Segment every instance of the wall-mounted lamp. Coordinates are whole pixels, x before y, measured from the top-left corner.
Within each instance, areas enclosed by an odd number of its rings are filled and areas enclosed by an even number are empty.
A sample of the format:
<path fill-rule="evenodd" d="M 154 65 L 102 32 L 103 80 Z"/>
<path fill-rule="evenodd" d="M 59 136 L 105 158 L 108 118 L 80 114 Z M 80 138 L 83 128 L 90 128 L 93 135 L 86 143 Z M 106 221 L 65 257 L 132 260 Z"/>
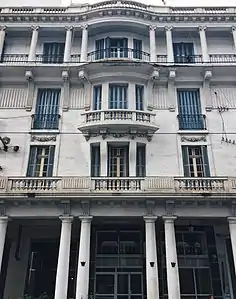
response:
<path fill-rule="evenodd" d="M 173 268 L 176 266 L 176 262 L 171 262 L 172 269 Z"/>
<path fill-rule="evenodd" d="M 154 267 L 155 262 L 154 264 L 154 262 L 150 262 L 150 267 Z"/>
<path fill-rule="evenodd" d="M 84 267 L 86 263 L 87 262 L 82 261 L 81 264 L 82 267 Z"/>
<path fill-rule="evenodd" d="M 19 151 L 19 147 L 18 145 L 14 145 L 14 146 L 9 145 L 11 141 L 11 139 L 10 138 L 6 136 L 7 137 L 1 137 L 0 135 L 0 140 L 2 144 L 2 147 L 0 147 L 0 150 L 2 150 L 6 152 L 8 152 L 9 149 L 12 149 L 14 152 L 18 152 Z"/>

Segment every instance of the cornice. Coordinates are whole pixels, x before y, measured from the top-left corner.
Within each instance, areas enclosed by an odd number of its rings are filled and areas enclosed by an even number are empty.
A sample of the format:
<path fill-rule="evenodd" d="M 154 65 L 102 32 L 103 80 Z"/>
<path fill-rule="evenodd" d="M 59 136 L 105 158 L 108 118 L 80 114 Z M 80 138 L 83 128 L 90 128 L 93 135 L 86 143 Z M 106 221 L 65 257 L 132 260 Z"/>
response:
<path fill-rule="evenodd" d="M 68 8 L 56 7 L 48 8 L 28 7 L 22 8 L 18 7 L 12 8 L 0 8 L 0 23 L 27 23 L 60 23 L 77 24 L 81 25 L 90 20 L 116 17 L 120 17 L 130 19 L 131 17 L 135 20 L 140 20 L 141 19 L 149 22 L 151 26 L 156 26 L 157 23 L 170 24 L 175 22 L 180 23 L 223 23 L 234 23 L 236 20 L 236 8 L 193 8 L 181 7 L 177 8 L 148 6 L 134 2 L 135 5 L 124 5 L 126 1 L 121 1 L 119 5 L 111 1 L 111 5 L 108 9 L 106 4 L 100 3 L 94 5 L 80 6 L 76 7 L 72 6 Z"/>

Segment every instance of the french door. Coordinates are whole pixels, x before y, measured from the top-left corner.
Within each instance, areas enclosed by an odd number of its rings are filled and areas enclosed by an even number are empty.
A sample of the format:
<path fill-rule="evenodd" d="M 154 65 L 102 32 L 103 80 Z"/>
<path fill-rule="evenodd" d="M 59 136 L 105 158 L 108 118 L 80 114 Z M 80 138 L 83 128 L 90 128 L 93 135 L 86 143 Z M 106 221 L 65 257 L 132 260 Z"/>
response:
<path fill-rule="evenodd" d="M 113 273 L 104 273 L 96 273 L 96 285 L 95 289 L 96 295 L 96 299 L 143 299 L 143 282 L 142 273 L 135 272 L 133 273 L 121 272 Z"/>
<path fill-rule="evenodd" d="M 108 148 L 108 176 L 111 177 L 128 177 L 129 175 L 129 148 L 130 147 L 126 146 L 117 147 L 109 145 Z"/>

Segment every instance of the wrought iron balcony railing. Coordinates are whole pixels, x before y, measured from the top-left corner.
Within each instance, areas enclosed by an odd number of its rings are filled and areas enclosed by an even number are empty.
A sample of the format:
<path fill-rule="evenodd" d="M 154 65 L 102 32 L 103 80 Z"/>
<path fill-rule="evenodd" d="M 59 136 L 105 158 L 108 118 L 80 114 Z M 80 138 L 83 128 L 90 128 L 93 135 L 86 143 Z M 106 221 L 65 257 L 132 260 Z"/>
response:
<path fill-rule="evenodd" d="M 58 54 L 51 55 L 37 54 L 36 57 L 36 63 L 51 64 L 61 64 L 63 63 L 64 55 L 56 55 Z"/>
<path fill-rule="evenodd" d="M 236 193 L 236 178 L 222 177 L 203 177 L 199 178 L 189 177 L 177 177 L 154 176 L 145 178 L 133 177 L 9 177 L 0 177 L 0 194 L 7 193 L 38 193 L 53 192 L 59 196 L 64 193 L 68 195 L 68 193 L 78 194 L 105 193 L 116 193 L 123 192 L 127 193 L 138 192 L 147 195 L 148 193 L 153 194 L 169 194 L 173 196 L 184 193 L 194 193 L 198 194 L 207 193 L 217 194 L 228 193 Z"/>
<path fill-rule="evenodd" d="M 185 115 L 180 114 L 176 117 L 178 117 L 179 125 L 179 130 L 206 130 L 206 119 L 205 115 L 199 114 L 193 115 L 189 114 L 185 114 Z"/>
<path fill-rule="evenodd" d="M 150 55 L 149 53 L 134 49 L 128 48 L 124 48 L 110 47 L 112 48 L 103 49 L 95 51 L 88 53 L 88 60 L 89 62 L 98 60 L 107 59 L 113 59 L 111 58 L 118 59 L 128 59 L 146 61 L 150 61 Z"/>
<path fill-rule="evenodd" d="M 36 114 L 32 115 L 32 124 L 31 129 L 35 129 L 38 130 L 42 129 L 51 130 L 56 130 L 58 129 L 60 116 L 59 114 Z"/>
<path fill-rule="evenodd" d="M 174 62 L 178 64 L 182 64 L 180 63 L 187 64 L 193 64 L 200 63 L 204 62 L 202 60 L 202 55 L 174 55 Z"/>

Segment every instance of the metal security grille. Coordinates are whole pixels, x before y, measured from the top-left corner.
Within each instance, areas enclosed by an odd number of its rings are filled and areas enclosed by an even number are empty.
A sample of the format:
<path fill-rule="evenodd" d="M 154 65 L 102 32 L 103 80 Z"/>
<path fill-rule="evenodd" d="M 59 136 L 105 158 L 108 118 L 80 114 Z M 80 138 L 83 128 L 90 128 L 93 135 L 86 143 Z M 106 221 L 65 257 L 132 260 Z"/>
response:
<path fill-rule="evenodd" d="M 52 177 L 53 173 L 54 155 L 55 150 L 55 146 L 31 146 L 30 151 L 30 153 L 28 165 L 27 176 L 32 177 Z"/>
<path fill-rule="evenodd" d="M 128 109 L 127 96 L 128 85 L 110 84 L 109 87 L 109 109 Z"/>
<path fill-rule="evenodd" d="M 58 129 L 59 121 L 59 105 L 61 89 L 39 89 L 38 92 L 34 118 L 33 124 L 33 128 L 36 129 Z"/>
<path fill-rule="evenodd" d="M 198 89 L 178 89 L 177 92 L 178 107 L 179 113 L 179 129 L 184 130 L 200 130 L 205 129 L 205 120 L 201 110 L 200 94 Z"/>
<path fill-rule="evenodd" d="M 210 175 L 209 165 L 207 151 L 207 147 L 205 146 L 194 146 L 196 147 L 190 146 L 183 146 L 182 149 L 183 158 L 184 176 L 187 177 L 209 177 Z"/>

